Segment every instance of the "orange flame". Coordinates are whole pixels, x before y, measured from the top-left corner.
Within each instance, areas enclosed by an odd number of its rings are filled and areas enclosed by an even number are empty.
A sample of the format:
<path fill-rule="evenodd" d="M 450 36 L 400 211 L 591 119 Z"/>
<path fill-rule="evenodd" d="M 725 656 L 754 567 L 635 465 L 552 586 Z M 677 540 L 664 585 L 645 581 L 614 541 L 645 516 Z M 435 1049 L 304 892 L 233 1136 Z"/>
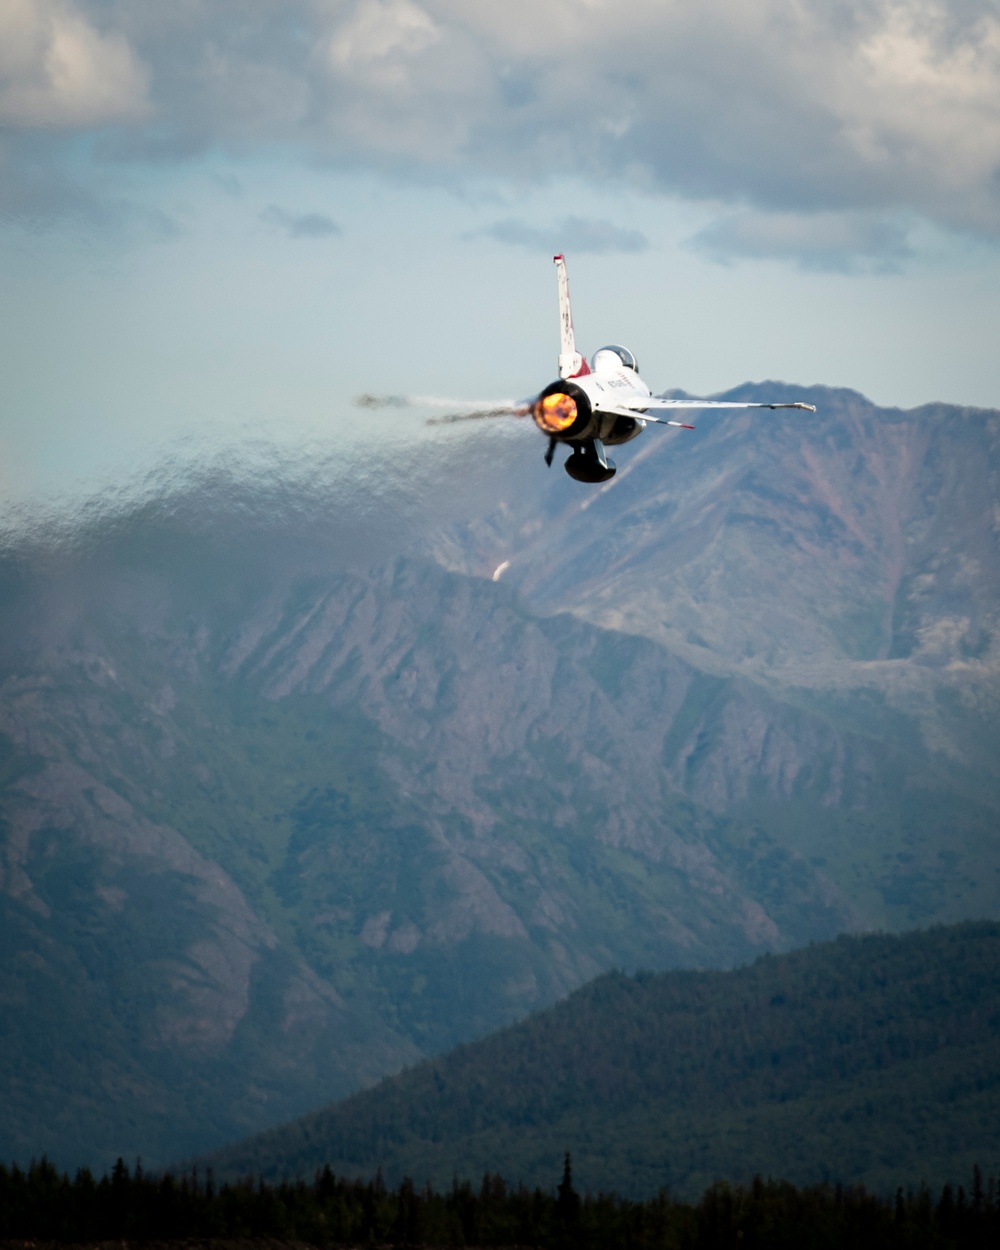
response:
<path fill-rule="evenodd" d="M 542 398 L 533 407 L 533 417 L 537 426 L 544 432 L 550 434 L 558 434 L 568 429 L 577 418 L 578 412 L 576 401 L 570 396 L 563 393 L 553 393 Z"/>

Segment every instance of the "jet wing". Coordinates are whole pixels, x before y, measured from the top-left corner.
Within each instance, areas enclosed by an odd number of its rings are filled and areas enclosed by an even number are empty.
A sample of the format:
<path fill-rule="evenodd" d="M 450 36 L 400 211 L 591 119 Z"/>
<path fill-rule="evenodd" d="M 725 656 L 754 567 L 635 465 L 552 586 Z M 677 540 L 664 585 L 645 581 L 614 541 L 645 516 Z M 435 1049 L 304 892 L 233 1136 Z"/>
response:
<path fill-rule="evenodd" d="M 669 411 L 681 409 L 744 409 L 755 408 L 778 409 L 795 409 L 816 412 L 816 406 L 801 402 L 768 403 L 735 401 L 716 401 L 692 399 L 667 399 L 639 397 L 633 400 L 620 401 L 616 406 L 642 416 L 650 409 Z"/>

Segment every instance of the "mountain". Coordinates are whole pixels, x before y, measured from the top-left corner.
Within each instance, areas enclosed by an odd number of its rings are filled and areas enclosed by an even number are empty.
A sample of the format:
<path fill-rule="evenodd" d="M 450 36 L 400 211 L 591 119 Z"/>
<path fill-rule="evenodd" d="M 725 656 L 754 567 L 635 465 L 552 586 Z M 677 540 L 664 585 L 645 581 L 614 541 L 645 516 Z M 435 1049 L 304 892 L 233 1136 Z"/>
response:
<path fill-rule="evenodd" d="M 492 1036 L 415 1067 L 331 1108 L 222 1152 L 209 1160 L 219 1175 L 309 1176 L 327 1163 L 340 1176 L 383 1174 L 391 1185 L 407 1176 L 446 1188 L 454 1175 L 476 1179 L 485 1172 L 548 1189 L 565 1150 L 571 1150 L 577 1185 L 645 1198 L 667 1185 L 675 1197 L 696 1197 L 716 1179 L 748 1183 L 755 1173 L 800 1183 L 861 1183 L 884 1193 L 925 1180 L 933 1186 L 966 1181 L 976 1164 L 988 1171 L 1000 1156 L 1000 925 L 967 924 L 905 935 L 853 937 L 779 956 L 766 956 L 736 971 L 601 976 L 555 1006 Z"/>
<path fill-rule="evenodd" d="M 289 1119 L 540 1008 L 608 969 L 722 967 L 840 933 L 1000 915 L 995 637 L 997 519 L 982 501 L 995 473 L 997 414 L 883 412 L 844 392 L 802 393 L 826 405 L 817 423 L 717 426 L 685 444 L 649 434 L 611 490 L 591 492 L 544 467 L 524 425 L 465 435 L 346 477 L 342 465 L 217 467 L 155 484 L 151 494 L 97 501 L 80 516 L 11 527 L 0 563 L 0 904 L 3 936 L 0 1158 L 47 1153 L 67 1166 L 141 1154 L 149 1165 L 197 1153 Z M 896 523 L 907 538 L 893 603 L 901 623 L 883 658 L 855 659 L 833 626 L 864 587 L 879 586 L 880 544 L 867 553 L 827 516 L 835 480 L 843 515 L 894 514 L 870 479 L 882 445 L 920 445 L 879 477 L 886 492 L 905 461 L 915 486 L 899 495 Z M 731 640 L 742 632 L 784 637 L 749 660 Z M 679 627 L 683 599 L 700 613 L 700 644 Z"/>
<path fill-rule="evenodd" d="M 723 398 L 766 401 L 779 393 L 817 405 L 816 414 L 782 411 L 696 417 L 696 432 L 652 430 L 620 453 L 618 477 L 594 492 L 581 493 L 560 473 L 518 472 L 492 493 L 480 492 L 481 507 L 433 535 L 434 557 L 456 570 L 487 575 L 507 560 L 503 576 L 537 612 L 567 611 L 608 628 L 653 638 L 704 670 L 745 675 L 813 704 L 883 703 L 915 721 L 928 746 L 957 760 L 970 758 L 997 774 L 1000 756 L 986 729 L 996 724 L 1000 703 L 1000 413 L 934 403 L 909 411 L 880 408 L 852 390 L 766 383 L 735 388 Z"/>

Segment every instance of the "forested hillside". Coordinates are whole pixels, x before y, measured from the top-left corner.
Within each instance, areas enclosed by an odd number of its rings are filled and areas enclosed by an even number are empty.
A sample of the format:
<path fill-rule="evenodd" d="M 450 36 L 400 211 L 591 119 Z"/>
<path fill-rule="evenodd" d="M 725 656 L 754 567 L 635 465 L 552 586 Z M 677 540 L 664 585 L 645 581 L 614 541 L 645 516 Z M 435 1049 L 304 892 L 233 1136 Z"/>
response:
<path fill-rule="evenodd" d="M 643 1196 L 663 1187 L 694 1198 L 716 1179 L 747 1182 L 756 1172 L 805 1184 L 862 1182 L 886 1193 L 908 1183 L 957 1181 L 1000 1161 L 1000 924 L 948 926 L 901 936 L 846 937 L 791 954 L 765 957 L 737 971 L 602 976 L 552 1008 L 488 1038 L 382 1082 L 377 1088 L 213 1157 L 214 1168 L 225 1175 L 307 1176 L 326 1163 L 339 1175 L 369 1175 L 379 1167 L 394 1184 L 404 1176 L 445 1186 L 451 1176 L 498 1172 L 511 1181 L 545 1185 L 570 1149 L 581 1186 Z"/>

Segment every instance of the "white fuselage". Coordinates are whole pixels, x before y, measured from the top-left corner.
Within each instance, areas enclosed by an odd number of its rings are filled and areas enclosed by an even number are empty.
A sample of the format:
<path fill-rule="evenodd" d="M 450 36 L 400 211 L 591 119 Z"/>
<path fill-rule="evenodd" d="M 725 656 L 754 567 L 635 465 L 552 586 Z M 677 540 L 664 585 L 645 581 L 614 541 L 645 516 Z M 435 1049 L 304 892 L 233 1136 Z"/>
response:
<path fill-rule="evenodd" d="M 616 415 L 621 415 L 624 400 L 633 401 L 651 397 L 651 391 L 636 371 L 622 366 L 593 372 L 572 379 L 590 398 L 594 410 Z"/>
<path fill-rule="evenodd" d="M 691 409 L 790 408 L 815 411 L 815 407 L 801 400 L 781 402 L 655 398 L 639 374 L 635 354 L 621 345 L 610 344 L 597 350 L 589 363 L 577 352 L 564 255 L 558 253 L 554 258 L 557 270 L 560 322 L 559 380 L 547 385 L 522 413 L 530 412 L 539 430 L 549 438 L 545 461 L 550 466 L 558 443 L 570 445 L 571 453 L 563 466 L 573 479 L 590 483 L 608 482 L 615 473 L 615 465 L 605 457 L 604 444 L 620 444 L 638 436 L 649 422 L 693 430 L 684 420 L 672 419 Z"/>

